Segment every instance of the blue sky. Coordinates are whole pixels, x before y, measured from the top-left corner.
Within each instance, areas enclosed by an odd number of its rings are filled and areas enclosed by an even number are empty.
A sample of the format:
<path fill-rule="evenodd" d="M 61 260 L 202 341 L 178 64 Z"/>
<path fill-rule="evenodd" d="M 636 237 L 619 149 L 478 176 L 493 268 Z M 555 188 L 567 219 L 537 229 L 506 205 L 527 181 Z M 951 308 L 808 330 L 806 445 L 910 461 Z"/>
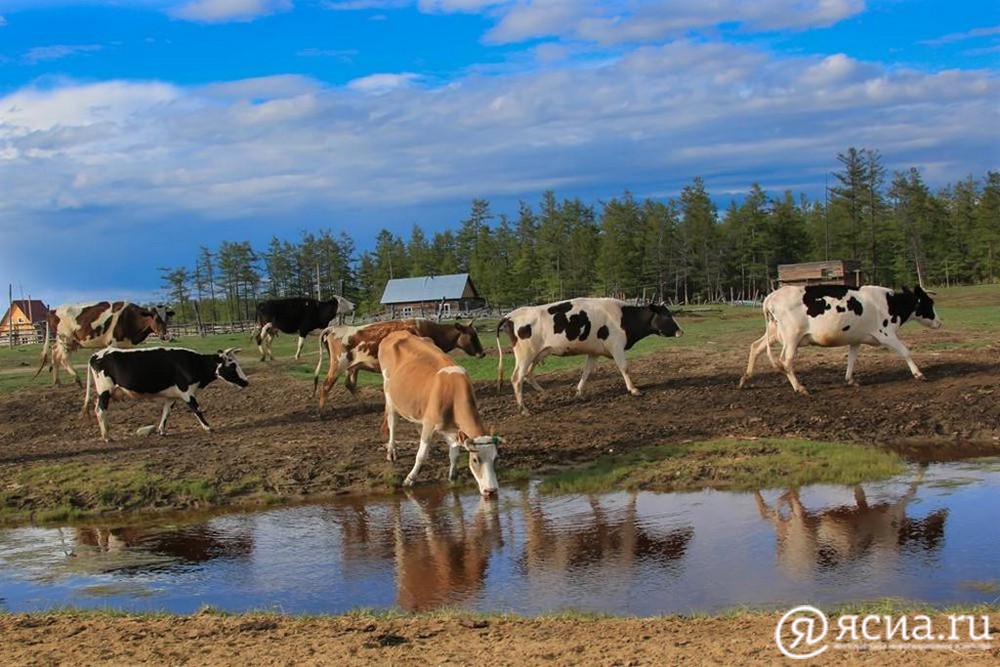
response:
<path fill-rule="evenodd" d="M 365 250 L 381 227 L 407 237 L 414 223 L 431 232 L 454 226 L 468 214 L 473 197 L 487 198 L 496 214 L 516 215 L 518 200 L 536 206 L 545 190 L 595 203 L 630 191 L 638 197 L 671 198 L 698 176 L 719 201 L 746 192 L 754 181 L 773 194 L 790 190 L 821 199 L 825 174 L 839 168 L 836 155 L 851 146 L 879 149 L 889 171 L 917 167 L 932 188 L 1000 168 L 1000 2 L 990 1 L 886 0 L 619 0 L 0 0 L 0 282 L 51 304 L 100 298 L 151 299 L 160 290 L 159 267 L 193 266 L 199 246 L 246 240 L 262 250 L 272 236 L 295 241 L 303 230 L 344 230 Z"/>

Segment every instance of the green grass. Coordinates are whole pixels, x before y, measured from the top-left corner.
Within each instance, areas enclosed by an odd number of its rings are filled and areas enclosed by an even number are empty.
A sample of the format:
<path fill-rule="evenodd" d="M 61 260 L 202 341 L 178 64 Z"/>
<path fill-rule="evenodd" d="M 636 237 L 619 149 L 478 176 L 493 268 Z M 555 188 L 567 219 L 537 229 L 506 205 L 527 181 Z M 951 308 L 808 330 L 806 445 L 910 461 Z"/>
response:
<path fill-rule="evenodd" d="M 220 493 L 211 481 L 200 479 L 170 480 L 151 472 L 143 465 L 114 466 L 73 463 L 29 468 L 15 476 L 13 482 L 0 491 L 0 523 L 14 523 L 30 519 L 39 523 L 70 520 L 107 511 L 128 511 L 160 506 L 180 507 L 217 502 Z M 36 497 L 46 497 L 46 509 L 35 511 Z M 236 491 L 246 491 L 246 483 L 233 485 Z"/>
<path fill-rule="evenodd" d="M 895 453 L 876 448 L 850 444 L 771 439 L 743 440 L 724 439 L 702 442 L 652 446 L 603 456 L 586 468 L 558 473 L 544 480 L 541 486 L 542 491 L 561 493 L 595 493 L 620 488 L 635 488 L 673 490 L 691 490 L 709 487 L 733 490 L 754 490 L 779 487 L 788 488 L 817 484 L 852 484 L 889 478 L 905 472 L 904 461 Z"/>

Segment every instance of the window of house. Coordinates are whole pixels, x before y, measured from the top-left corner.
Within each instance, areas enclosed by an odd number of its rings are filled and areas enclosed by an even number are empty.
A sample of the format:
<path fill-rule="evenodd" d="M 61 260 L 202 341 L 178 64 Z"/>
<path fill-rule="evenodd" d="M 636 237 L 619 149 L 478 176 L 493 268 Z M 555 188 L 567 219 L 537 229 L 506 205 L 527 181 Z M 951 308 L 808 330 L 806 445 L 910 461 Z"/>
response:
<path fill-rule="evenodd" d="M 413 313 L 413 306 L 402 306 L 402 317 L 407 318 L 412 317 Z"/>
<path fill-rule="evenodd" d="M 441 304 L 440 305 L 440 312 L 441 316 L 447 316 L 451 314 L 451 302 L 446 302 Z"/>

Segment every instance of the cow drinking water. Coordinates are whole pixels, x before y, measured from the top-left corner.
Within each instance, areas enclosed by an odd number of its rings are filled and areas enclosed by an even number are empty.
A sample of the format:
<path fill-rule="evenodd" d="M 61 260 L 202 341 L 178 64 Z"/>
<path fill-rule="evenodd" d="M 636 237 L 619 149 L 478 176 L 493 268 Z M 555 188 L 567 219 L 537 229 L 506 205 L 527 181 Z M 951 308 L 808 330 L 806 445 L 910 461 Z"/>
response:
<path fill-rule="evenodd" d="M 848 385 L 856 385 L 853 371 L 860 345 L 881 345 L 896 351 L 903 357 L 914 377 L 923 381 L 923 375 L 911 357 L 908 348 L 898 337 L 898 329 L 910 319 L 931 328 L 939 328 L 941 323 L 936 314 L 932 298 L 919 286 L 912 292 L 905 288 L 900 292 L 880 286 L 864 286 L 856 288 L 834 285 L 784 286 L 767 295 L 763 303 L 766 326 L 765 334 L 751 345 L 747 368 L 739 383 L 741 389 L 748 383 L 753 373 L 756 360 L 765 350 L 773 366 L 784 373 L 796 392 L 804 395 L 809 394 L 795 376 L 793 363 L 798 347 L 802 345 L 829 347 L 849 346 L 848 359 L 845 380 Z M 780 340 L 782 347 L 780 358 L 774 356 L 770 344 Z"/>
<path fill-rule="evenodd" d="M 582 375 L 575 392 L 580 396 L 598 357 L 613 358 L 624 379 L 628 390 L 633 396 L 642 394 L 628 374 L 628 362 L 624 353 L 645 337 L 654 334 L 669 337 L 682 335 L 682 331 L 665 305 L 629 306 L 616 299 L 602 298 L 578 298 L 544 305 L 517 308 L 499 320 L 497 328 L 497 344 L 499 349 L 498 384 L 503 367 L 503 357 L 499 336 L 501 330 L 505 330 L 513 346 L 515 366 L 511 379 L 518 407 L 524 415 L 528 413 L 523 401 L 522 386 L 525 379 L 538 391 L 544 391 L 532 377 L 535 367 L 548 355 L 564 356 L 587 355 Z"/>
<path fill-rule="evenodd" d="M 197 392 L 218 378 L 240 388 L 247 387 L 249 383 L 235 356 L 236 350 L 231 348 L 214 354 L 204 354 L 183 348 L 166 348 L 159 347 L 124 350 L 108 348 L 92 355 L 89 364 L 89 371 L 83 407 L 85 411 L 90 395 L 91 379 L 95 388 L 95 409 L 103 440 L 109 441 L 106 416 L 111 399 L 144 398 L 159 400 L 164 404 L 160 421 L 155 431 L 165 436 L 167 419 L 176 400 L 183 400 L 207 432 L 211 430 L 195 397 Z M 153 427 L 147 427 L 143 432 L 150 432 Z"/>
<path fill-rule="evenodd" d="M 395 435 L 397 415 L 421 425 L 420 442 L 414 466 L 403 482 L 406 487 L 411 485 L 428 455 L 431 440 L 435 433 L 442 433 L 450 446 L 449 479 L 455 480 L 460 447 L 469 451 L 469 466 L 483 497 L 490 497 L 496 494 L 498 486 L 494 465 L 501 438 L 487 434 L 479 414 L 472 385 L 465 370 L 432 343 L 407 331 L 397 331 L 386 336 L 379 347 L 378 360 L 382 370 L 386 423 L 388 429 L 387 458 L 395 461 Z"/>
<path fill-rule="evenodd" d="M 70 354 L 78 348 L 96 349 L 105 347 L 130 348 L 143 342 L 153 333 L 165 342 L 171 339 L 168 330 L 168 322 L 175 312 L 162 304 L 152 308 L 145 308 L 132 303 L 122 301 L 112 302 L 103 301 L 90 304 L 65 304 L 48 313 L 46 325 L 49 332 L 54 332 L 54 341 L 50 352 L 50 343 L 48 334 L 42 349 L 40 366 L 34 377 L 38 375 L 48 362 L 54 385 L 59 383 L 58 372 L 60 366 L 68 372 L 79 387 L 82 383 L 70 362 Z"/>

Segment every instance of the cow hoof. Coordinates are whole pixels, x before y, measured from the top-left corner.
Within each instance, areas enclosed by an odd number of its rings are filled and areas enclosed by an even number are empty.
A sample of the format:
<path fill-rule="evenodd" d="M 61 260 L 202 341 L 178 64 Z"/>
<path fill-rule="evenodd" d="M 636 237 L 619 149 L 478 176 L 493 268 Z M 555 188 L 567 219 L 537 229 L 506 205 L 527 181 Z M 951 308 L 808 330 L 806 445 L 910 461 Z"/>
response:
<path fill-rule="evenodd" d="M 403 482 L 403 486 L 406 487 L 412 487 L 414 483 L 414 482 L 411 478 L 407 477 Z"/>
<path fill-rule="evenodd" d="M 795 389 L 795 392 L 800 395 L 804 396 L 808 396 L 809 392 L 804 387 L 800 387 Z"/>
<path fill-rule="evenodd" d="M 914 379 L 921 381 L 926 381 L 926 377 L 921 373 L 919 373 L 914 375 Z"/>
<path fill-rule="evenodd" d="M 531 414 L 530 410 L 526 408 L 521 408 L 520 411 L 520 415 L 525 416 L 530 416 Z"/>
<path fill-rule="evenodd" d="M 638 389 L 630 390 L 630 394 L 634 396 L 641 396 L 643 392 L 642 391 Z"/>
<path fill-rule="evenodd" d="M 749 377 L 745 375 L 740 378 L 740 379 L 738 383 L 738 388 L 742 389 L 746 387 L 747 386 L 749 381 Z"/>

